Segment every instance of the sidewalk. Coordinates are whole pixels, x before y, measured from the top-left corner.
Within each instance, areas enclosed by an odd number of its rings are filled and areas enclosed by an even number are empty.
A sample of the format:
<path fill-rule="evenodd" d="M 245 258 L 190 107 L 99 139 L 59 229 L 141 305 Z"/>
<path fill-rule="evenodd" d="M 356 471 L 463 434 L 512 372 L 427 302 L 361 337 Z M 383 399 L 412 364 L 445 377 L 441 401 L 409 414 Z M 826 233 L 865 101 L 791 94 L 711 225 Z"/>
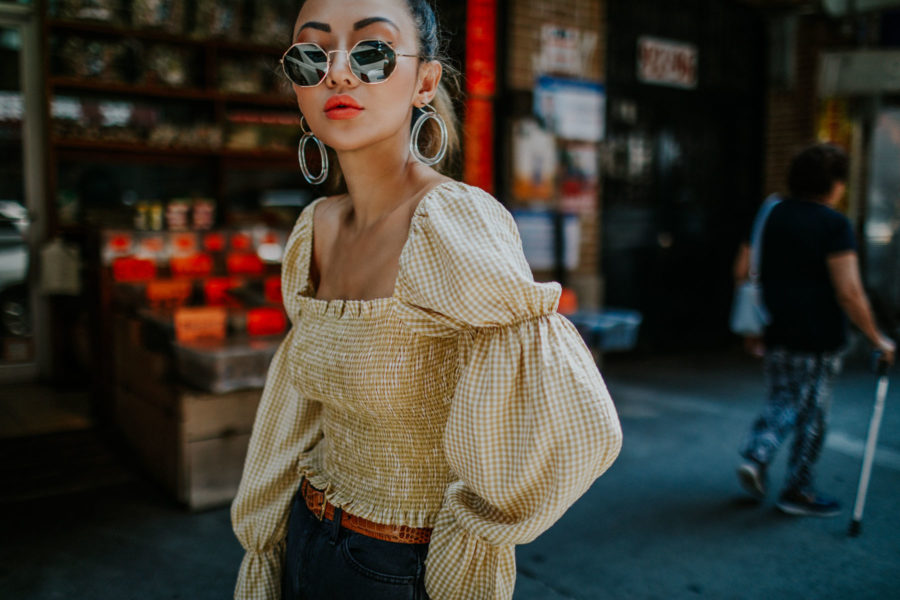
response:
<path fill-rule="evenodd" d="M 740 493 L 733 472 L 739 440 L 761 402 L 762 384 L 759 363 L 735 354 L 654 359 L 609 358 L 602 369 L 622 419 L 626 442 L 620 459 L 554 528 L 517 552 L 519 572 L 514 600 L 702 598 L 889 598 L 900 587 L 900 520 L 894 498 L 900 490 L 900 379 L 890 393 L 862 537 L 848 541 L 845 534 L 859 470 L 859 439 L 866 434 L 875 376 L 853 365 L 838 380 L 830 437 L 821 462 L 820 481 L 844 501 L 845 512 L 836 519 L 791 519 L 777 514 L 770 497 L 762 507 L 747 502 Z M 125 462 L 120 467 L 130 474 L 107 486 L 51 498 L 4 504 L 0 538 L 0 598 L 20 600 L 71 599 L 229 599 L 242 551 L 232 534 L 227 507 L 193 515 L 178 506 Z M 772 473 L 773 487 L 779 483 L 786 447 Z"/>

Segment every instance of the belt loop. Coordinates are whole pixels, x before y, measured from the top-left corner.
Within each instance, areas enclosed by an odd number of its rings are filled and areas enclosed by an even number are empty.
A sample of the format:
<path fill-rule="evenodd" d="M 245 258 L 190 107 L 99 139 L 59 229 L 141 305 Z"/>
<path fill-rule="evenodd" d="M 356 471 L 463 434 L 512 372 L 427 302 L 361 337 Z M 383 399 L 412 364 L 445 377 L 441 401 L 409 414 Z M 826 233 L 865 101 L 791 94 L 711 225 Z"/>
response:
<path fill-rule="evenodd" d="M 338 540 L 340 531 L 342 516 L 342 509 L 339 507 L 335 507 L 332 524 L 332 529 L 331 533 L 330 540 L 331 545 L 335 545 Z"/>

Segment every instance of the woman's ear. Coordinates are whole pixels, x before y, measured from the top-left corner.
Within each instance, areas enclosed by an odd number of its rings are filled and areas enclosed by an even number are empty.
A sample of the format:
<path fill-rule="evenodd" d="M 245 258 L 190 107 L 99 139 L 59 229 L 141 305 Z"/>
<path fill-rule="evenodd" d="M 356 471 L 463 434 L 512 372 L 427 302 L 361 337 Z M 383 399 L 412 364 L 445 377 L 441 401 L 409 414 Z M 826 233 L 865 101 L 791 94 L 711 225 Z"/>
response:
<path fill-rule="evenodd" d="M 442 74 L 442 64 L 438 61 L 428 61 L 421 64 L 419 71 L 417 88 L 414 100 L 414 105 L 419 108 L 431 102 L 437 93 Z"/>

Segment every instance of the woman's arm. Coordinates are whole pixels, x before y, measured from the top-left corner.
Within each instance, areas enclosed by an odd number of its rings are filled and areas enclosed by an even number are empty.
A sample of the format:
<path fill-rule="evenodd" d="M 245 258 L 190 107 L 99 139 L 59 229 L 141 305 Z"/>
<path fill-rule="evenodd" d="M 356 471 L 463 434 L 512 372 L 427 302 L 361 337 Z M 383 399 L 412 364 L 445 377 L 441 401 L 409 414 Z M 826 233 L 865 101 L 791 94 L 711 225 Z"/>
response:
<path fill-rule="evenodd" d="M 837 301 L 849 318 L 862 332 L 870 341 L 875 348 L 883 354 L 883 361 L 893 364 L 896 348 L 896 344 L 879 330 L 875 321 L 869 302 L 862 285 L 858 263 L 857 252 L 849 251 L 831 255 L 826 259 L 830 275 L 835 291 Z"/>

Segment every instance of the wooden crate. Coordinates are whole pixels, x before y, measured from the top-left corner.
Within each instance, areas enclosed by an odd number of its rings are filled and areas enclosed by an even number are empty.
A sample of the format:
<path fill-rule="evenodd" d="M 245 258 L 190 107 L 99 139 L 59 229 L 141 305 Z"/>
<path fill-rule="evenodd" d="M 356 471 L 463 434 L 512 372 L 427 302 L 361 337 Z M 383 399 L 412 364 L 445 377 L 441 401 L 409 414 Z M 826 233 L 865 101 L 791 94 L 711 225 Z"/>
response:
<path fill-rule="evenodd" d="M 226 505 L 231 501 L 238 487 L 254 418 L 261 393 L 259 389 L 243 390 L 222 394 L 212 394 L 190 389 L 175 382 L 171 356 L 150 351 L 140 345 L 139 327 L 134 319 L 116 318 L 115 378 L 115 411 L 117 424 L 148 470 L 179 501 L 196 510 Z"/>

